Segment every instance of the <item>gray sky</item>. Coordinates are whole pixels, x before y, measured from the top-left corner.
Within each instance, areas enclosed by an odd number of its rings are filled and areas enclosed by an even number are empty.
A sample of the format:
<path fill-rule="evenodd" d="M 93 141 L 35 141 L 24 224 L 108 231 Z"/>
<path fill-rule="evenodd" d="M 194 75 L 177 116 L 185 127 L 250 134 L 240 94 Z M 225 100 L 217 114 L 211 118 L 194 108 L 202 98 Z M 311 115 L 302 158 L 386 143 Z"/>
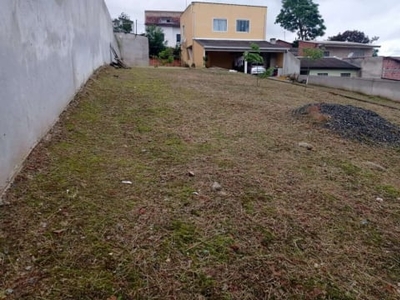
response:
<path fill-rule="evenodd" d="M 324 40 L 331 36 L 347 30 L 360 30 L 370 37 L 379 36 L 380 38 L 375 44 L 382 45 L 379 55 L 392 56 L 400 56 L 400 13 L 400 0 L 381 0 L 377 1 L 369 0 L 314 0 L 314 2 L 319 4 L 319 9 L 320 13 L 324 19 L 327 28 L 325 36 L 317 39 Z M 191 2 L 190 0 L 167 0 L 163 1 L 157 0 L 138 1 L 128 0 L 105 0 L 110 12 L 112 18 L 117 17 L 121 12 L 125 12 L 130 16 L 132 20 L 137 20 L 138 24 L 138 33 L 144 32 L 144 10 L 184 10 L 187 4 Z M 214 0 L 210 1 L 206 0 L 201 0 L 205 2 L 230 3 L 238 4 L 261 5 L 268 7 L 267 24 L 267 40 L 273 37 L 290 41 L 295 39 L 296 35 L 284 30 L 278 25 L 274 24 L 276 17 L 279 13 L 281 6 L 281 0 Z"/>

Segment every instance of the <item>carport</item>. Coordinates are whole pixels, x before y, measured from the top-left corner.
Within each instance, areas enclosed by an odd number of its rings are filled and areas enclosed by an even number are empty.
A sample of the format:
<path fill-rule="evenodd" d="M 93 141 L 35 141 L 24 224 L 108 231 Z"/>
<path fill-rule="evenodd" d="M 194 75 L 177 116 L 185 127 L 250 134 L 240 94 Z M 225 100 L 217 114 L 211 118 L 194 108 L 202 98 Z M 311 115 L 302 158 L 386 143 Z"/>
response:
<path fill-rule="evenodd" d="M 253 43 L 258 45 L 260 49 L 260 52 L 264 59 L 264 68 L 276 67 L 282 72 L 284 68 L 285 60 L 285 56 L 288 52 L 289 49 L 266 41 L 227 40 L 196 39 L 195 42 L 202 48 L 204 61 L 206 67 L 219 67 L 229 69 L 233 69 L 244 72 L 247 72 L 247 62 L 244 61 L 243 56 L 243 52 L 251 50 L 251 44 Z"/>

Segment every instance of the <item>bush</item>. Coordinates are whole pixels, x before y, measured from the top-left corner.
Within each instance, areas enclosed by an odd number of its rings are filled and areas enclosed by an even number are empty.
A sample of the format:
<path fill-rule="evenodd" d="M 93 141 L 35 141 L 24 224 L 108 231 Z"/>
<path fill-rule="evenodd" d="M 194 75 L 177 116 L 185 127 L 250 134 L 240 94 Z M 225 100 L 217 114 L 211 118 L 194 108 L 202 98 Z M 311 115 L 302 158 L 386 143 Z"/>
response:
<path fill-rule="evenodd" d="M 173 50 L 172 48 L 166 48 L 166 49 L 160 52 L 158 56 L 158 57 L 161 61 L 164 66 L 167 63 L 172 63 L 174 61 Z"/>
<path fill-rule="evenodd" d="M 260 77 L 263 78 L 267 78 L 272 76 L 274 71 L 274 68 L 271 67 L 267 69 L 264 73 L 260 74 Z"/>

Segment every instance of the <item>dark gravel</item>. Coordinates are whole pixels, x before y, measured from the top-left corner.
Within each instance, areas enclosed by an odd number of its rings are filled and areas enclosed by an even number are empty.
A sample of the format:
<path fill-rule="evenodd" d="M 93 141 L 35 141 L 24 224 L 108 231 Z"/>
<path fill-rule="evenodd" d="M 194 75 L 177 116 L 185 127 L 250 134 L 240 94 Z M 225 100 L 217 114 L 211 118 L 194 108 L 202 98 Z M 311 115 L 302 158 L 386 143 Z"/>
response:
<path fill-rule="evenodd" d="M 361 142 L 368 143 L 381 144 L 393 146 L 400 146 L 400 127 L 391 123 L 376 113 L 372 111 L 350 105 L 343 105 L 323 103 L 318 103 L 316 104 L 309 104 L 299 108 L 294 111 L 294 115 L 307 115 L 310 106 L 317 106 L 322 114 L 330 116 L 330 118 L 325 122 L 321 123 L 322 126 L 335 132 L 345 138 L 347 138 Z"/>

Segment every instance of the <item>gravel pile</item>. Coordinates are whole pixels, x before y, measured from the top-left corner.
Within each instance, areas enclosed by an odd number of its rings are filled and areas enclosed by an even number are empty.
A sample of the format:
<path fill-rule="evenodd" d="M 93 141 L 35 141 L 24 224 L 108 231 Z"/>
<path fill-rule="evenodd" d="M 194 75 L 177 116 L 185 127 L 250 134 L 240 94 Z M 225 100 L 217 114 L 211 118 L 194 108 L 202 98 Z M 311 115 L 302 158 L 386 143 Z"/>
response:
<path fill-rule="evenodd" d="M 320 123 L 322 126 L 336 132 L 343 137 L 363 142 L 368 142 L 384 144 L 394 146 L 400 146 L 400 127 L 391 123 L 374 112 L 372 111 L 350 105 L 344 105 L 321 103 L 309 104 L 299 108 L 294 111 L 294 115 L 306 115 L 311 114 L 310 112 L 317 110 L 322 114 L 327 117 L 325 121 Z"/>

